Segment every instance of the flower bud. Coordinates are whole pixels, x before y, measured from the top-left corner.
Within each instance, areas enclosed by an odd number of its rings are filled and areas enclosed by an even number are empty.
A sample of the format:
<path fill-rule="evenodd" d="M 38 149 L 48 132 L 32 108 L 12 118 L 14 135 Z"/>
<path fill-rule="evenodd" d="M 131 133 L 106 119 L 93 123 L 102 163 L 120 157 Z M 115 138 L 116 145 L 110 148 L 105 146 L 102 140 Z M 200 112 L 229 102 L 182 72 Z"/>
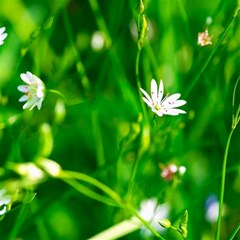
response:
<path fill-rule="evenodd" d="M 143 13 L 140 17 L 139 28 L 139 33 L 138 48 L 141 49 L 143 47 L 144 39 L 146 36 L 148 28 L 148 26 L 146 18 L 144 14 Z"/>
<path fill-rule="evenodd" d="M 188 231 L 187 231 L 188 215 L 188 211 L 186 210 L 183 215 L 179 224 L 178 230 L 185 239 L 187 236 Z"/>
<path fill-rule="evenodd" d="M 50 175 L 53 177 L 57 177 L 61 173 L 62 169 L 60 165 L 56 162 L 52 160 L 44 158 L 40 158 L 37 160 L 37 164 L 45 171 Z"/>
<path fill-rule="evenodd" d="M 158 220 L 158 222 L 162 227 L 166 228 L 170 228 L 171 227 L 171 223 L 168 219 L 164 219 L 162 220 Z"/>
<path fill-rule="evenodd" d="M 144 5 L 142 0 L 140 0 L 138 5 L 137 7 L 137 11 L 140 15 L 141 14 L 144 12 Z"/>

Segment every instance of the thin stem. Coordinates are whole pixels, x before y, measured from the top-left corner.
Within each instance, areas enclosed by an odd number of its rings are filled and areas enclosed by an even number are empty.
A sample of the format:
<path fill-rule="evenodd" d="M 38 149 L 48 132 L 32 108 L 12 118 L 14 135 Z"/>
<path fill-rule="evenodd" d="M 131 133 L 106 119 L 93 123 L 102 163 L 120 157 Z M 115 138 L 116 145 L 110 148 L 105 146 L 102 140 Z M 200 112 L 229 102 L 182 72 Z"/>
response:
<path fill-rule="evenodd" d="M 233 108 L 235 104 L 235 98 L 237 86 L 240 80 L 240 76 L 239 76 L 235 84 L 233 92 L 232 104 Z"/>
<path fill-rule="evenodd" d="M 233 240 L 236 235 L 240 229 L 240 223 L 239 223 L 235 230 L 233 232 L 229 239 L 229 240 Z"/>
<path fill-rule="evenodd" d="M 63 13 L 64 27 L 65 27 L 68 39 L 68 41 L 72 49 L 72 50 L 77 62 L 76 63 L 76 67 L 78 74 L 81 79 L 81 82 L 84 88 L 88 91 L 90 87 L 89 80 L 87 76 L 86 71 L 79 54 L 74 42 L 73 33 L 69 17 L 66 7 L 63 11 Z"/>
<path fill-rule="evenodd" d="M 137 55 L 136 57 L 135 70 L 136 78 L 137 86 L 140 100 L 143 97 L 141 97 L 142 95 L 140 89 L 141 85 L 140 80 L 139 65 L 140 65 L 139 61 L 140 59 L 141 49 L 138 49 Z M 144 120 L 147 121 L 147 118 L 146 111 L 143 101 L 141 101 L 141 106 L 143 114 Z"/>
<path fill-rule="evenodd" d="M 232 128 L 229 134 L 228 139 L 226 145 L 224 156 L 222 170 L 221 190 L 220 195 L 219 211 L 217 227 L 216 238 L 216 240 L 218 240 L 220 239 L 221 225 L 222 214 L 223 206 L 223 202 L 225 186 L 226 169 L 227 163 L 228 153 L 231 140 L 233 132 L 236 129 Z"/>
<path fill-rule="evenodd" d="M 138 167 L 141 157 L 145 149 L 145 147 L 144 140 L 146 136 L 145 135 L 149 128 L 148 124 L 147 123 L 147 117 L 145 107 L 143 103 L 143 101 L 141 101 L 141 106 L 143 114 L 143 122 L 147 124 L 144 127 L 143 125 L 142 134 L 142 140 L 140 148 L 137 154 L 137 156 L 134 162 L 134 163 L 131 175 L 130 182 L 127 195 L 127 199 L 129 199 L 132 193 L 134 187 L 134 183 Z M 141 85 L 140 83 L 139 64 L 140 56 L 141 52 L 141 48 L 139 48 L 137 53 L 136 60 L 135 71 L 137 84 L 139 96 L 140 99 L 141 97 L 141 93 L 140 89 Z"/>
<path fill-rule="evenodd" d="M 104 203 L 104 204 L 112 206 L 119 207 L 119 204 L 118 204 L 112 200 L 100 195 L 100 194 L 97 193 L 86 187 L 75 180 L 71 178 L 69 178 L 69 176 L 65 174 L 61 175 L 63 176 L 59 176 L 60 179 L 68 184 L 74 188 L 81 193 L 87 196 L 88 197 L 100 202 Z"/>
<path fill-rule="evenodd" d="M 99 188 L 100 189 L 109 196 L 116 202 L 121 203 L 121 199 L 119 195 L 107 186 L 94 178 L 90 177 L 90 176 L 83 173 L 70 171 L 64 171 L 65 174 L 63 175 L 66 177 L 75 179 L 83 181 L 88 183 L 94 186 Z"/>
<path fill-rule="evenodd" d="M 59 91 L 54 89 L 49 89 L 48 92 L 56 94 L 63 98 L 64 101 L 67 105 L 67 100 L 65 96 Z"/>

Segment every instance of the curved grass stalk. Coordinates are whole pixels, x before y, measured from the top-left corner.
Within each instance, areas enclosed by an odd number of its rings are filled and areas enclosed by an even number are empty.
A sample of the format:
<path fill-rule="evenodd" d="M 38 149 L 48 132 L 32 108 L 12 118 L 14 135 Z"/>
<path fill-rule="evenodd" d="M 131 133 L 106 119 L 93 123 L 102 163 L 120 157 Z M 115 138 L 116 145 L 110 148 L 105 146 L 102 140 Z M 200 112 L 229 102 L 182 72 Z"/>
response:
<path fill-rule="evenodd" d="M 59 176 L 60 179 L 68 184 L 81 193 L 87 196 L 88 197 L 100 202 L 101 202 L 107 205 L 118 207 L 119 205 L 114 201 L 97 193 L 92 190 L 81 184 L 77 181 L 73 179 L 70 176 L 63 174 Z"/>
<path fill-rule="evenodd" d="M 83 181 L 92 185 L 100 189 L 101 190 L 110 197 L 116 202 L 120 204 L 121 204 L 122 201 L 119 195 L 107 186 L 96 179 L 87 175 L 83 173 L 76 172 L 70 171 L 64 171 L 64 175 L 63 175 L 66 180 L 66 178 L 73 179 Z"/>
<path fill-rule="evenodd" d="M 240 103 L 239 105 L 235 115 L 233 113 L 231 130 L 228 137 L 225 149 L 224 157 L 223 162 L 222 171 L 221 190 L 220 195 L 219 212 L 217 225 L 216 236 L 216 240 L 220 240 L 221 228 L 222 213 L 223 207 L 223 203 L 225 186 L 226 170 L 228 154 L 229 149 L 231 140 L 233 133 L 236 128 L 238 123 L 239 123 L 240 117 Z M 238 84 L 240 80 L 240 75 L 235 84 L 233 94 L 233 98 L 232 102 L 233 106 L 232 106 L 234 109 L 235 101 L 236 89 Z"/>

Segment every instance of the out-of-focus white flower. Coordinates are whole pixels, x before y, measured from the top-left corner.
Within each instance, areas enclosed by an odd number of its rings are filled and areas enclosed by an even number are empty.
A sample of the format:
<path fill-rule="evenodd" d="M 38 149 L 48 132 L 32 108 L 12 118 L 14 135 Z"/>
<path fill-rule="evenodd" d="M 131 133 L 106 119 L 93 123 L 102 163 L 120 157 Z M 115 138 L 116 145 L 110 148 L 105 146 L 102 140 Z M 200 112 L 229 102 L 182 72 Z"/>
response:
<path fill-rule="evenodd" d="M 32 162 L 29 162 L 25 163 L 21 163 L 12 165 L 14 166 L 14 170 L 20 175 L 26 179 L 30 182 L 34 184 L 39 182 L 43 180 L 45 177 L 45 173 L 33 163 Z"/>
<path fill-rule="evenodd" d="M 182 176 L 184 175 L 186 171 L 186 167 L 184 166 L 180 166 L 178 169 L 179 175 Z"/>
<path fill-rule="evenodd" d="M 98 51 L 99 51 L 103 49 L 105 43 L 105 39 L 104 35 L 101 31 L 97 31 L 93 33 L 91 41 L 91 45 L 93 50 Z"/>
<path fill-rule="evenodd" d="M 219 203 L 216 196 L 214 195 L 212 195 L 208 197 L 206 201 L 206 210 L 205 217 L 208 222 L 213 223 L 217 222 L 219 213 L 218 214 L 219 208 Z"/>
<path fill-rule="evenodd" d="M 19 102 L 27 102 L 23 105 L 23 109 L 31 108 L 29 109 L 32 110 L 36 105 L 39 110 L 41 109 L 42 103 L 44 99 L 45 93 L 45 86 L 43 82 L 36 76 L 30 72 L 25 72 L 27 73 L 22 73 L 20 76 L 23 81 L 29 85 L 22 85 L 18 86 L 18 90 L 24 93 L 24 94 L 19 100 Z"/>
<path fill-rule="evenodd" d="M 198 45 L 200 46 L 204 46 L 211 45 L 212 43 L 212 36 L 209 36 L 208 29 L 207 29 L 203 32 L 198 33 Z"/>
<path fill-rule="evenodd" d="M 0 30 L 0 45 L 3 45 L 4 41 L 6 38 L 8 34 L 5 32 L 6 28 L 5 27 L 1 27 Z"/>
<path fill-rule="evenodd" d="M 163 231 L 164 229 L 158 224 L 158 220 L 161 219 L 167 218 L 170 210 L 170 208 L 169 204 L 165 203 L 160 205 L 159 206 L 156 198 L 150 198 L 152 199 L 143 200 L 140 205 L 139 215 L 145 220 L 145 221 L 150 222 L 151 226 L 157 231 Z M 143 235 L 148 236 L 152 234 L 146 227 L 142 227 L 141 230 Z"/>
<path fill-rule="evenodd" d="M 144 96 L 143 97 L 144 102 L 150 107 L 152 111 L 158 115 L 160 117 L 164 115 L 173 115 L 173 116 L 186 113 L 186 112 L 180 109 L 176 108 L 183 105 L 187 103 L 186 102 L 185 100 L 177 100 L 180 98 L 181 94 L 177 93 L 174 94 L 169 96 L 167 95 L 164 99 L 163 97 L 164 89 L 162 80 L 161 80 L 159 85 L 159 89 L 158 89 L 156 81 L 152 78 L 151 85 L 151 98 L 148 94 L 144 89 L 140 88 L 140 89 Z"/>
<path fill-rule="evenodd" d="M 6 194 L 6 190 L 7 189 L 3 188 L 1 189 L 0 190 L 0 217 L 4 215 L 7 211 L 8 209 L 7 205 L 10 204 L 11 200 L 11 196 Z"/>

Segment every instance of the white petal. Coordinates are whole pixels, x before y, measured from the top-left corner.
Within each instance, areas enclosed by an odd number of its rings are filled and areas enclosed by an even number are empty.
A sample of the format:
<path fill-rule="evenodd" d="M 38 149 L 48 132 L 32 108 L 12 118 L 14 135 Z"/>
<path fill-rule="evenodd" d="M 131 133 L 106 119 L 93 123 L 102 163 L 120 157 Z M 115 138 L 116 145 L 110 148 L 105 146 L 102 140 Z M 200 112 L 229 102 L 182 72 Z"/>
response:
<path fill-rule="evenodd" d="M 180 109 L 165 109 L 164 112 L 164 114 L 169 115 L 174 115 L 172 116 L 179 115 L 181 112 L 182 114 L 186 113 L 186 112 Z"/>
<path fill-rule="evenodd" d="M 161 100 L 162 100 L 164 92 L 163 82 L 161 79 L 159 85 L 158 98 L 158 102 L 159 104 Z"/>
<path fill-rule="evenodd" d="M 18 90 L 25 93 L 28 92 L 29 92 L 29 87 L 26 85 L 21 85 L 17 87 Z"/>
<path fill-rule="evenodd" d="M 4 32 L 6 28 L 5 27 L 1 27 L 3 28 L 0 28 L 0 35 Z"/>
<path fill-rule="evenodd" d="M 157 110 L 159 111 L 156 111 L 156 114 L 160 117 L 164 116 L 163 115 L 162 111 L 161 110 Z"/>
<path fill-rule="evenodd" d="M 30 77 L 29 72 L 26 73 L 28 74 L 24 73 L 20 74 L 21 79 L 26 83 L 29 84 L 31 84 L 31 75 Z"/>
<path fill-rule="evenodd" d="M 36 98 L 31 98 L 33 99 L 29 99 L 23 106 L 23 110 L 24 109 L 31 107 L 33 106 L 31 105 L 34 105 L 37 100 Z"/>
<path fill-rule="evenodd" d="M 42 98 L 44 95 L 43 90 L 42 92 L 42 87 L 39 87 L 36 92 L 36 96 L 40 98 Z"/>
<path fill-rule="evenodd" d="M 186 102 L 185 100 L 169 101 L 167 99 L 166 102 L 165 100 L 163 104 L 162 102 L 162 106 L 164 106 L 166 108 L 175 108 L 183 105 L 187 103 Z"/>
<path fill-rule="evenodd" d="M 43 87 L 44 86 L 42 81 L 36 76 L 32 74 L 32 82 L 37 84 L 39 86 Z"/>
<path fill-rule="evenodd" d="M 171 95 L 164 100 L 166 101 L 170 101 L 171 102 L 175 101 L 180 98 L 181 94 L 177 93 L 176 93 L 172 95 Z"/>
<path fill-rule="evenodd" d="M 7 206 L 3 206 L 2 210 L 0 210 L 0 216 L 4 215 L 7 211 Z"/>
<path fill-rule="evenodd" d="M 23 95 L 19 100 L 19 102 L 23 102 L 27 101 L 29 97 L 27 95 Z"/>
<path fill-rule="evenodd" d="M 151 98 L 148 94 L 144 89 L 140 88 L 141 91 L 144 95 L 148 101 L 152 103 L 153 102 Z"/>
<path fill-rule="evenodd" d="M 42 98 L 38 101 L 37 106 L 37 107 L 39 111 L 42 105 L 43 99 L 44 98 Z"/>
<path fill-rule="evenodd" d="M 158 95 L 157 88 L 157 84 L 155 80 L 153 78 L 151 81 L 151 96 L 154 103 L 154 105 L 157 101 Z"/>
<path fill-rule="evenodd" d="M 0 36 L 0 41 L 3 42 L 3 41 L 7 36 L 9 34 L 5 33 L 1 35 Z"/>
<path fill-rule="evenodd" d="M 32 110 L 36 105 L 37 107 L 38 102 L 35 102 L 30 108 L 29 110 Z"/>
<path fill-rule="evenodd" d="M 150 107 L 152 108 L 154 103 L 151 101 L 151 102 L 147 99 L 144 97 L 142 97 L 143 101 Z"/>

